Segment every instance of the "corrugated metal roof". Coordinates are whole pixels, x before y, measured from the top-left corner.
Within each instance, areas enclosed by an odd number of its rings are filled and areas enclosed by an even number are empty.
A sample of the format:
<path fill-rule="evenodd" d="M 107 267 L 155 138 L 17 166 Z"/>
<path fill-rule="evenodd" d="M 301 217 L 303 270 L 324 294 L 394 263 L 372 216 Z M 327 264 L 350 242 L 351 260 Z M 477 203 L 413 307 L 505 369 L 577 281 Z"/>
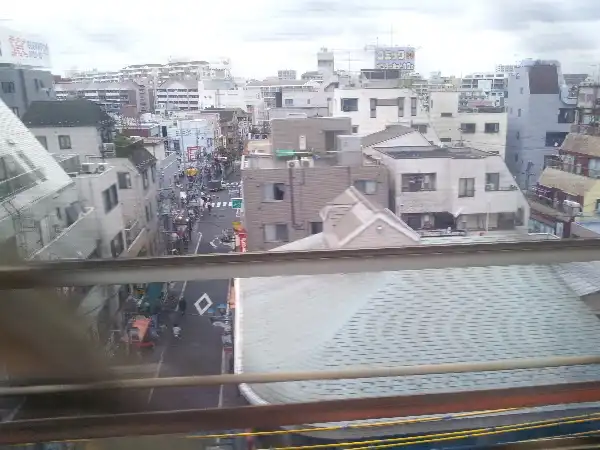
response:
<path fill-rule="evenodd" d="M 591 135 L 575 133 L 569 133 L 566 137 L 561 147 L 561 150 L 581 154 L 600 157 L 600 137 Z"/>
<path fill-rule="evenodd" d="M 579 196 L 583 196 L 596 184 L 597 180 L 557 169 L 551 168 L 545 168 L 538 182 L 539 184 L 547 187 L 559 189 L 569 194 Z"/>

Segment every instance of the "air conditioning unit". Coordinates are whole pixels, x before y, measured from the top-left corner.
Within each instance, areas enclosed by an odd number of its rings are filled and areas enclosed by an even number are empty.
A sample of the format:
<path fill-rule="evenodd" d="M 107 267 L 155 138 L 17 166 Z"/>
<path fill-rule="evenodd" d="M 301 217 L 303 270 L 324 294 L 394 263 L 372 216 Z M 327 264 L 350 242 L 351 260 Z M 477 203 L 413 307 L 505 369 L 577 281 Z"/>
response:
<path fill-rule="evenodd" d="M 287 167 L 290 168 L 296 168 L 300 167 L 300 162 L 297 160 L 291 160 L 287 162 Z"/>
<path fill-rule="evenodd" d="M 104 172 L 109 169 L 109 164 L 107 163 L 98 163 L 97 166 L 97 172 L 99 173 Z"/>
<path fill-rule="evenodd" d="M 102 146 L 102 153 L 104 157 L 114 157 L 115 155 L 115 144 L 113 143 L 103 143 Z"/>
<path fill-rule="evenodd" d="M 82 173 L 91 174 L 96 170 L 96 164 L 90 163 L 82 163 L 81 166 L 81 171 Z"/>
<path fill-rule="evenodd" d="M 307 168 L 314 167 L 314 160 L 311 158 L 301 158 L 300 163 L 300 167 Z"/>

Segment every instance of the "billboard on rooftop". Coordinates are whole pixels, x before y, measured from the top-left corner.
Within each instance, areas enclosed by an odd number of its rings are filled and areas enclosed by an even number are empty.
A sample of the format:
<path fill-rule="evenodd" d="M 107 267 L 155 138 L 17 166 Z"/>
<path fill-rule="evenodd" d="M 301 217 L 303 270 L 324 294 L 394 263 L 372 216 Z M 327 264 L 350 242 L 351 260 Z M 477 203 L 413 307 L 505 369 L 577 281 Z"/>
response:
<path fill-rule="evenodd" d="M 24 33 L 15 31 L 4 27 L 0 27 L 0 63 L 32 67 L 39 67 L 50 68 L 50 57 L 48 44 L 38 37 Z"/>
<path fill-rule="evenodd" d="M 404 71 L 415 71 L 415 49 L 412 47 L 379 47 L 375 49 L 375 69 L 396 69 Z"/>

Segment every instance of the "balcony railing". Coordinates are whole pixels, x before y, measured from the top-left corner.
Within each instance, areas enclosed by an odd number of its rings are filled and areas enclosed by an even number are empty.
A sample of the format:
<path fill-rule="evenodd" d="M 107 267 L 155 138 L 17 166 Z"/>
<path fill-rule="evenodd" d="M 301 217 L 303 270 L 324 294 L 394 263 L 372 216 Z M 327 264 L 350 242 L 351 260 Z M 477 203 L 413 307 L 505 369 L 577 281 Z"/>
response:
<path fill-rule="evenodd" d="M 75 222 L 68 227 L 62 230 L 53 238 L 51 242 L 33 254 L 32 259 L 39 260 L 71 259 L 74 258 L 85 258 L 97 248 L 99 237 L 90 231 L 95 229 L 96 225 L 95 220 L 94 208 L 88 207 L 79 216 Z"/>
<path fill-rule="evenodd" d="M 491 184 L 487 184 L 485 187 L 485 191 L 491 192 L 498 191 L 518 191 L 519 187 L 516 185 L 503 186 Z"/>
<path fill-rule="evenodd" d="M 126 241 L 127 248 L 129 248 L 140 234 L 142 232 L 143 228 L 139 222 L 140 221 L 136 220 L 129 223 L 125 229 Z"/>
<path fill-rule="evenodd" d="M 565 172 L 590 178 L 600 179 L 600 170 L 594 169 L 590 169 L 587 167 L 580 164 L 573 164 L 565 162 L 554 160 L 547 160 L 545 164 L 545 168 L 551 168 Z"/>
<path fill-rule="evenodd" d="M 573 208 L 565 205 L 561 202 L 552 198 L 547 197 L 534 190 L 529 190 L 526 194 L 527 199 L 535 203 L 537 203 L 553 210 L 559 215 L 563 215 L 569 217 L 574 217 L 576 213 Z M 535 204 L 530 205 L 535 209 Z"/>
<path fill-rule="evenodd" d="M 38 168 L 5 180 L 0 181 L 0 201 L 24 191 L 37 185 L 38 183 L 46 180 L 44 169 Z"/>

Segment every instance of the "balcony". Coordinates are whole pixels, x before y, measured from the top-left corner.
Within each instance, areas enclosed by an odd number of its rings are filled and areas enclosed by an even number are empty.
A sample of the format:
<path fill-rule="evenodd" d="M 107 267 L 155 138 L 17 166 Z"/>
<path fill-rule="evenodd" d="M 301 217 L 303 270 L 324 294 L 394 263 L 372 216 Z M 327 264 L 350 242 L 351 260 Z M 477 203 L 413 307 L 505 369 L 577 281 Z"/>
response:
<path fill-rule="evenodd" d="M 38 168 L 2 181 L 0 181 L 0 201 L 18 194 L 37 185 L 37 184 L 46 180 L 47 179 L 43 169 Z"/>
<path fill-rule="evenodd" d="M 40 260 L 71 259 L 85 259 L 97 248 L 99 236 L 92 231 L 96 229 L 96 216 L 94 212 L 94 208 L 87 208 L 72 225 L 62 230 L 58 230 L 50 243 L 41 249 L 34 253 L 31 259 Z"/>
<path fill-rule="evenodd" d="M 534 190 L 526 192 L 526 196 L 529 202 L 532 211 L 538 212 L 547 216 L 553 217 L 559 220 L 566 222 L 570 221 L 576 214 L 572 208 L 566 206 L 562 203 L 542 195 Z"/>
<path fill-rule="evenodd" d="M 145 239 L 147 232 L 146 228 L 137 220 L 128 223 L 126 228 L 125 228 L 126 246 L 127 251 L 126 254 L 129 257 L 134 257 L 138 255 L 145 243 Z"/>

